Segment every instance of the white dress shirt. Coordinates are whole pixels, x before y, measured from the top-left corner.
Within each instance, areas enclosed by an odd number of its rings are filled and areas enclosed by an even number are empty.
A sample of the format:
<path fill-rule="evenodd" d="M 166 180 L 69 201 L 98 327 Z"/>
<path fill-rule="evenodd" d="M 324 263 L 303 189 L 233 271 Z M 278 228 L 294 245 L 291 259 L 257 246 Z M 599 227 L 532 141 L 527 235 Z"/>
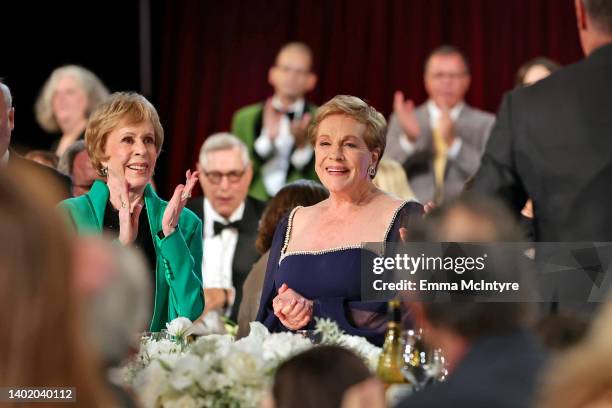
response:
<path fill-rule="evenodd" d="M 276 194 L 286 183 L 287 172 L 291 163 L 297 169 L 303 169 L 312 158 L 313 152 L 312 146 L 308 143 L 303 147 L 293 150 L 295 142 L 294 136 L 291 134 L 290 121 L 286 114 L 280 118 L 279 132 L 276 138 L 271 140 L 266 128 L 262 128 L 261 133 L 255 141 L 254 148 L 258 155 L 267 160 L 261 168 L 263 182 L 268 194 L 272 196 Z M 294 119 L 299 119 L 304 115 L 305 103 L 304 99 L 299 99 L 287 109 L 295 114 Z M 282 105 L 279 99 L 274 97 L 272 101 L 273 107 L 278 110 L 282 110 Z"/>
<path fill-rule="evenodd" d="M 428 100 L 426 107 L 427 108 L 430 120 L 430 127 L 432 130 L 436 128 L 442 112 L 432 100 Z M 453 144 L 448 148 L 447 156 L 449 159 L 453 159 L 457 157 L 461 148 L 462 141 L 459 137 L 455 137 Z M 398 140 L 402 149 L 410 155 L 415 152 L 415 143 L 411 142 L 405 135 Z M 454 124 L 456 122 L 465 104 L 464 102 L 460 102 L 450 110 L 450 116 Z"/>
<path fill-rule="evenodd" d="M 238 231 L 234 228 L 225 228 L 218 234 L 214 236 L 214 223 L 215 221 L 225 224 L 236 221 L 241 220 L 244 212 L 245 204 L 243 203 L 235 210 L 228 220 L 217 213 L 212 206 L 209 200 L 204 198 L 204 233 L 202 269 L 203 280 L 205 288 L 223 288 L 234 292 L 232 277 L 232 264 L 238 238 Z M 232 302 L 233 304 L 233 296 L 230 296 Z"/>

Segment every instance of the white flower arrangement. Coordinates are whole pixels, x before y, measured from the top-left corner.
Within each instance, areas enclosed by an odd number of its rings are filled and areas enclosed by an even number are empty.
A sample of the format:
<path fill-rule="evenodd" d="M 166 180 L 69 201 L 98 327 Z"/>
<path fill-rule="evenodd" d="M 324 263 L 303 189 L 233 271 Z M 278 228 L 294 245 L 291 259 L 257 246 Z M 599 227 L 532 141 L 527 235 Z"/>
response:
<path fill-rule="evenodd" d="M 211 335 L 203 336 L 185 346 L 180 340 L 189 333 L 191 322 L 187 319 L 181 318 L 168 323 L 168 332 L 178 340 L 144 338 L 138 356 L 123 368 L 124 381 L 133 387 L 143 407 L 258 407 L 265 391 L 271 383 L 276 368 L 284 361 L 301 352 L 313 347 L 313 343 L 302 335 L 287 332 L 271 334 L 261 323 L 251 322 L 249 336 L 237 341 L 230 335 Z M 318 319 L 316 333 L 321 334 L 322 344 L 336 344 L 350 349 L 359 355 L 373 368 L 381 349 L 370 344 L 363 338 L 344 334 L 333 321 Z"/>

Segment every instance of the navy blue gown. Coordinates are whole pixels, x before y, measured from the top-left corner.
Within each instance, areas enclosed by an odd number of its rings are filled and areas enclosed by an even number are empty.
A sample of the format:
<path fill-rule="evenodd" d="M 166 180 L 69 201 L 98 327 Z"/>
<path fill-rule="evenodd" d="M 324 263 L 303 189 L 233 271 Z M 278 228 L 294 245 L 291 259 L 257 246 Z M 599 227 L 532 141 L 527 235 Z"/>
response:
<path fill-rule="evenodd" d="M 314 301 L 313 318 L 305 329 L 313 329 L 315 324 L 314 317 L 329 318 L 335 321 L 346 334 L 362 336 L 375 345 L 382 345 L 387 324 L 386 303 L 361 301 L 361 268 L 362 256 L 373 257 L 378 255 L 357 245 L 318 251 L 301 251 L 289 253 L 284 253 L 290 237 L 292 220 L 297 207 L 285 218 L 278 225 L 272 242 L 257 320 L 261 322 L 272 332 L 288 331 L 274 314 L 272 307 L 272 301 L 276 295 L 279 287 L 284 283 L 306 298 Z M 385 242 L 400 242 L 399 227 L 410 225 L 422 218 L 423 208 L 418 202 L 406 202 L 396 210 L 385 235 Z"/>

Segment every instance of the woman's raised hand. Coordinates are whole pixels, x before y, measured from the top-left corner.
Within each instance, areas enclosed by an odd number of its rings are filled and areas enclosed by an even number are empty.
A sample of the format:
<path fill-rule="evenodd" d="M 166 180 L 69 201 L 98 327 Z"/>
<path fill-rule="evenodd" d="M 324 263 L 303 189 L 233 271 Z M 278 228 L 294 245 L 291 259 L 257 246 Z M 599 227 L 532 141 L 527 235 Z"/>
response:
<path fill-rule="evenodd" d="M 286 284 L 282 284 L 278 291 L 278 295 L 272 301 L 274 313 L 284 326 L 291 330 L 299 330 L 308 324 L 312 318 L 313 314 L 313 301 L 305 298 L 303 296 L 291 289 Z"/>
<path fill-rule="evenodd" d="M 134 242 L 138 234 L 138 228 L 139 218 L 143 205 L 141 196 L 134 200 L 134 196 L 130 202 L 130 192 L 129 194 L 130 185 L 123 174 L 114 174 L 109 170 L 107 181 L 107 185 L 109 189 L 111 202 L 114 207 L 118 209 L 119 217 L 119 241 L 124 245 L 129 245 Z"/>
<path fill-rule="evenodd" d="M 184 207 L 189 197 L 191 197 L 191 193 L 198 179 L 198 172 L 196 171 L 192 172 L 187 169 L 186 176 L 186 181 L 185 185 L 179 184 L 175 189 L 174 193 L 165 210 L 162 220 L 162 226 L 163 234 L 167 236 L 173 233 L 177 227 L 180 214 Z"/>

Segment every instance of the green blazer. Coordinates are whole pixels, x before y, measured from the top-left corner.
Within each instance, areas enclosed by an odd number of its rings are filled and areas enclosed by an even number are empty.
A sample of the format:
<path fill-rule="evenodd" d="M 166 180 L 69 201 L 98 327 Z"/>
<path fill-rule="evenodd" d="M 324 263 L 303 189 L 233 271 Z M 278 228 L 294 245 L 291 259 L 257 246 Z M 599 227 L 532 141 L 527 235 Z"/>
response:
<path fill-rule="evenodd" d="M 157 257 L 154 308 L 152 320 L 150 326 L 150 331 L 159 331 L 165 328 L 165 323 L 179 317 L 186 317 L 194 321 L 201 315 L 204 305 L 201 270 L 202 258 L 202 224 L 198 217 L 188 209 L 184 209 L 179 216 L 178 228 L 168 236 L 161 238 L 163 214 L 168 203 L 158 197 L 149 184 L 144 190 L 144 200 Z M 88 194 L 62 201 L 59 205 L 68 215 L 79 234 L 102 234 L 104 215 L 109 197 L 109 189 L 103 181 L 96 181 Z"/>
<path fill-rule="evenodd" d="M 258 156 L 254 148 L 254 144 L 256 139 L 261 133 L 263 121 L 263 103 L 252 104 L 237 111 L 234 115 L 232 121 L 232 133 L 243 141 L 249 149 L 249 153 L 253 163 L 253 178 L 250 186 L 249 193 L 252 197 L 266 202 L 270 198 L 266 190 L 261 173 L 261 167 L 266 162 L 262 158 Z M 287 183 L 301 179 L 309 179 L 319 181 L 314 168 L 314 156 L 310 163 L 300 170 L 290 165 L 288 172 L 286 181 Z M 304 109 L 314 117 L 316 110 L 316 106 L 307 103 Z"/>

